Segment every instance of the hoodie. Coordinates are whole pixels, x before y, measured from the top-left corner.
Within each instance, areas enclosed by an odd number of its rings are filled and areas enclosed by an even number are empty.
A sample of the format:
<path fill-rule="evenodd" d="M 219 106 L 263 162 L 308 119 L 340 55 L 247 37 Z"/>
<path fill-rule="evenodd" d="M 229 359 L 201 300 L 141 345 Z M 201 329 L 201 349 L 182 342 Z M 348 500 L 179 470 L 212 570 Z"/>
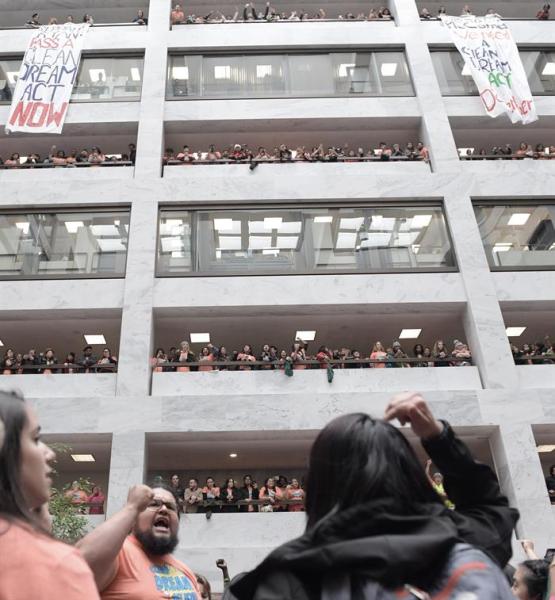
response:
<path fill-rule="evenodd" d="M 322 576 L 345 574 L 375 581 L 384 586 L 394 588 L 407 584 L 426 589 L 443 568 L 450 552 L 457 543 L 467 543 L 483 551 L 502 568 L 511 556 L 511 535 L 519 513 L 508 506 L 508 500 L 501 494 L 496 476 L 489 466 L 476 462 L 465 444 L 457 437 L 447 423 L 440 437 L 422 443 L 431 458 L 443 473 L 446 491 L 457 507 L 453 512 L 440 503 L 428 503 L 414 506 L 411 514 L 402 514 L 390 499 L 378 499 L 330 514 L 300 537 L 277 548 L 253 571 L 234 580 L 229 591 L 239 600 L 309 600 L 320 598 Z"/>

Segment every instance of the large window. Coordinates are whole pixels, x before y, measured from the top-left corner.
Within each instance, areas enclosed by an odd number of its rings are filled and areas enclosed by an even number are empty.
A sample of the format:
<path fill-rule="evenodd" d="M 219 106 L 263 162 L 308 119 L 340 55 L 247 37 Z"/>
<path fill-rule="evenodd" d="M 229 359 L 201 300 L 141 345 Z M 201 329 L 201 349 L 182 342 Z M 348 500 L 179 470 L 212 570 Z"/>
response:
<path fill-rule="evenodd" d="M 163 209 L 159 217 L 158 276 L 193 274 L 219 275 L 240 274 L 285 274 L 339 272 L 421 271 L 446 270 L 455 266 L 446 224 L 440 207 L 420 206 L 400 207 L 271 209 L 261 210 L 222 210 L 189 212 Z"/>
<path fill-rule="evenodd" d="M 386 52 L 355 52 L 249 55 L 174 55 L 169 58 L 167 98 L 206 97 L 212 98 L 296 97 L 367 95 L 372 96 L 410 96 L 414 95 L 408 68 L 403 51 Z"/>
<path fill-rule="evenodd" d="M 143 70 L 143 57 L 120 56 L 116 57 L 103 56 L 95 57 L 86 56 L 81 59 L 79 73 L 71 97 L 71 101 L 96 101 L 100 102 L 115 101 L 140 101 Z M 7 102 L 11 101 L 21 64 L 21 59 L 0 60 L 0 102 Z"/>
<path fill-rule="evenodd" d="M 111 211 L 40 213 L 33 212 L 0 214 L 0 278 L 27 278 L 114 277 L 123 277 L 125 273 L 129 219 L 129 212 L 122 210 Z"/>
<path fill-rule="evenodd" d="M 439 82 L 442 94 L 446 96 L 477 95 L 478 92 L 470 71 L 465 65 L 463 57 L 455 50 L 435 51 L 431 53 L 434 66 Z M 520 55 L 530 86 L 533 95 L 550 95 L 555 94 L 555 52 L 551 52 L 535 50 L 521 50 Z"/>
<path fill-rule="evenodd" d="M 490 266 L 495 269 L 555 269 L 555 205 L 534 205 L 518 203 L 507 205 L 485 205 L 475 206 L 475 213 Z"/>

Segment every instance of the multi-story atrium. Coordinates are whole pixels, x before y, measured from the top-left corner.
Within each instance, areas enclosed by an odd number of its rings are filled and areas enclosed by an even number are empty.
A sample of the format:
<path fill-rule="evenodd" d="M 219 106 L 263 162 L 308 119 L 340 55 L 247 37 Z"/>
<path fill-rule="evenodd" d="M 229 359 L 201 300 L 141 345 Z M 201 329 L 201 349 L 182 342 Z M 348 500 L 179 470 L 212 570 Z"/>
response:
<path fill-rule="evenodd" d="M 361 20 L 337 17 L 381 8 L 370 1 L 312 0 L 301 7 L 312 15 L 325 8 L 326 19 L 171 23 L 171 0 L 63 2 L 65 13 L 94 15 L 62 135 L 4 134 L 16 76 L 32 30 L 24 26 L 33 12 L 63 22 L 67 15 L 49 0 L 5 0 L 0 8 L 0 298 L 0 353 L 53 350 L 60 364 L 91 341 L 96 358 L 110 348 L 104 366 L 88 372 L 2 368 L 0 389 L 18 388 L 37 406 L 47 440 L 67 444 L 90 462 L 76 462 L 66 455 L 58 463 L 59 485 L 86 476 L 106 490 L 108 515 L 121 507 L 131 484 L 177 473 L 185 485 L 190 477 L 223 479 L 250 473 L 259 481 L 277 473 L 302 478 L 311 441 L 323 425 L 337 414 L 362 410 L 380 416 L 392 393 L 416 389 L 424 394 L 439 417 L 449 420 L 481 459 L 495 466 L 504 491 L 521 513 L 517 537 L 534 539 L 541 552 L 555 540 L 555 518 L 544 480 L 555 457 L 555 358 L 515 358 L 512 346 L 541 343 L 550 355 L 555 325 L 555 160 L 555 112 L 555 22 L 535 20 L 536 6 L 526 0 L 474 1 L 471 8 L 481 16 L 491 7 L 510 23 L 534 94 L 539 120 L 526 128 L 486 116 L 476 90 L 442 23 L 418 17 L 424 6 L 436 15 L 439 1 L 388 0 L 393 19 Z M 444 340 L 450 353 L 456 339 L 469 346 L 472 357 L 463 368 L 335 369 L 331 383 L 320 369 L 297 369 L 290 378 L 279 369 L 153 369 L 154 350 L 189 343 L 196 357 L 208 341 L 232 351 L 250 343 L 257 358 L 266 342 L 289 351 L 298 332 L 313 332 L 308 352 L 314 356 L 320 347 L 357 349 L 368 358 L 377 339 L 387 347 L 400 337 L 404 347 Z M 216 558 L 226 558 L 232 574 L 254 566 L 270 549 L 304 530 L 303 512 L 183 515 L 178 556 L 222 588 Z M 186 4 L 186 14 L 234 13 L 232 0 Z M 280 160 L 227 159 L 238 145 L 280 153 Z M 420 142 L 425 151 L 383 161 L 383 148 Z M 534 156 L 498 154 L 498 147 L 517 150 L 523 142 L 535 149 Z M 290 0 L 274 0 L 275 9 L 288 14 L 300 7 Z M 322 143 L 327 160 L 299 159 Z M 444 0 L 448 14 L 460 15 L 463 2 Z M 141 8 L 149 24 L 131 23 Z"/>

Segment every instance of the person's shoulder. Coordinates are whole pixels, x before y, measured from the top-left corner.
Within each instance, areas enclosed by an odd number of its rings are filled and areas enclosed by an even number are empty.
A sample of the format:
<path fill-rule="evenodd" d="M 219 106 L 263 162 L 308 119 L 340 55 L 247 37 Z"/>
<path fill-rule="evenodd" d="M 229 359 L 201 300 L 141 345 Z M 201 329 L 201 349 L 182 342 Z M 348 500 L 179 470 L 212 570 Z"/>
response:
<path fill-rule="evenodd" d="M 306 586 L 295 574 L 287 570 L 278 569 L 271 570 L 266 573 L 254 583 L 246 586 L 247 588 L 251 587 L 252 593 L 248 592 L 243 596 L 245 589 L 241 584 L 241 580 L 245 578 L 244 584 L 249 578 L 249 573 L 237 576 L 231 584 L 230 591 L 232 595 L 228 597 L 224 596 L 230 600 L 240 600 L 244 597 L 252 598 L 252 600 L 312 600 L 320 597 L 316 590 L 311 590 L 311 586 Z"/>

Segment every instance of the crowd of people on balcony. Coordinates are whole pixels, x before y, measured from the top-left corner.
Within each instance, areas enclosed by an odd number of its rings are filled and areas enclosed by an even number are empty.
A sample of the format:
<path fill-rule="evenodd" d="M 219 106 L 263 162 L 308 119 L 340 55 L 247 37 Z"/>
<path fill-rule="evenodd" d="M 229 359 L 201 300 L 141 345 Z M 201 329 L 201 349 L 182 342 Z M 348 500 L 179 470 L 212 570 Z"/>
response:
<path fill-rule="evenodd" d="M 520 347 L 515 344 L 511 344 L 511 350 L 516 364 L 519 365 L 546 364 L 555 364 L 555 344 L 551 342 L 549 336 L 546 336 L 543 341 L 532 343 L 523 343 Z"/>
<path fill-rule="evenodd" d="M 36 151 L 24 156 L 17 152 L 13 153 L 4 160 L 0 155 L 0 168 L 19 168 L 70 167 L 131 165 L 135 164 L 136 154 L 136 145 L 132 143 L 128 145 L 128 152 L 120 154 L 105 154 L 97 145 L 89 149 L 85 148 L 80 151 L 76 148 L 67 153 L 64 149 L 59 149 L 53 144 L 47 157 L 42 157 Z"/>
<path fill-rule="evenodd" d="M 285 12 L 281 12 L 267 2 L 264 8 L 258 9 L 254 3 L 246 3 L 241 13 L 236 7 L 233 14 L 225 14 L 218 10 L 212 10 L 205 15 L 191 14 L 186 15 L 181 5 L 177 3 L 171 11 L 171 21 L 173 25 L 182 24 L 192 24 L 250 22 L 269 22 L 290 21 L 353 20 L 364 21 L 387 20 L 394 20 L 391 12 L 388 7 L 372 8 L 367 12 L 346 12 L 333 17 L 329 16 L 322 7 L 314 13 L 310 13 L 301 9 Z"/>
<path fill-rule="evenodd" d="M 369 160 L 398 160 L 429 161 L 429 152 L 426 146 L 420 141 L 415 146 L 411 141 L 404 147 L 397 143 L 391 144 L 380 142 L 379 147 L 366 150 L 361 146 L 353 150 L 347 142 L 341 146 L 330 146 L 326 147 L 322 144 L 311 147 L 300 146 L 293 150 L 284 143 L 270 151 L 261 145 L 257 150 L 253 150 L 246 144 L 234 144 L 222 150 L 217 149 L 214 145 L 210 145 L 207 151 L 200 150 L 195 151 L 185 144 L 180 152 L 176 153 L 173 148 L 166 148 L 163 157 L 164 165 L 180 163 L 188 164 L 209 163 L 219 164 L 226 163 L 249 163 L 252 170 L 260 163 L 275 162 L 355 162 Z"/>
<path fill-rule="evenodd" d="M 30 19 L 25 24 L 26 27 L 31 28 L 37 28 L 43 25 L 58 25 L 66 23 L 80 23 L 78 22 L 86 23 L 92 26 L 95 24 L 95 20 L 91 14 L 85 13 L 82 18 L 76 18 L 71 14 L 66 15 L 63 19 L 59 19 L 53 16 L 48 18 L 47 22 L 41 23 L 40 13 L 33 13 Z M 148 18 L 143 10 L 138 10 L 136 16 L 129 22 L 139 25 L 148 25 Z"/>
<path fill-rule="evenodd" d="M 310 353 L 306 343 L 298 340 L 293 344 L 290 351 L 265 343 L 259 353 L 255 353 L 248 343 L 239 351 L 235 350 L 229 353 L 224 346 L 217 347 L 212 344 L 203 347 L 197 356 L 193 353 L 188 341 L 182 341 L 178 348 L 172 347 L 167 354 L 163 348 L 157 348 L 151 360 L 151 366 L 155 372 L 176 372 L 230 370 L 283 370 L 326 369 L 330 366 L 335 369 L 436 367 L 467 366 L 472 364 L 471 352 L 466 344 L 456 338 L 450 351 L 442 340 L 437 340 L 432 347 L 417 343 L 410 352 L 404 350 L 400 342 L 396 340 L 388 347 L 378 340 L 367 354 L 351 348 L 332 349 L 322 345 L 316 353 Z"/>
<path fill-rule="evenodd" d="M 420 20 L 439 20 L 443 15 L 447 15 L 447 10 L 445 6 L 440 6 L 436 14 L 432 13 L 427 7 L 423 7 L 420 12 Z M 541 20 L 548 20 L 550 16 L 550 4 L 543 4 L 536 14 L 536 19 Z M 472 16 L 475 14 L 469 4 L 465 4 L 461 11 L 461 16 Z M 500 15 L 492 8 L 488 8 L 484 14 L 486 16 L 490 15 L 500 17 Z"/>
<path fill-rule="evenodd" d="M 83 349 L 82 355 L 78 358 L 74 352 L 69 352 L 62 361 L 58 360 L 52 348 L 46 348 L 44 352 L 37 353 L 36 349 L 32 348 L 26 353 L 20 353 L 10 348 L 6 349 L 0 363 L 0 374 L 5 375 L 28 374 L 44 374 L 48 375 L 55 374 L 96 373 L 116 372 L 117 366 L 117 357 L 113 355 L 109 348 L 104 348 L 100 356 L 94 355 L 92 346 L 88 345 Z"/>
<path fill-rule="evenodd" d="M 64 497 L 76 508 L 77 512 L 95 515 L 103 515 L 106 497 L 101 487 L 97 485 L 93 485 L 90 492 L 86 491 L 83 485 L 78 481 L 74 481 L 68 489 L 64 493 Z"/>
<path fill-rule="evenodd" d="M 546 145 L 539 143 L 534 146 L 526 142 L 521 142 L 516 149 L 510 144 L 494 146 L 489 150 L 483 147 L 478 150 L 475 148 L 468 148 L 460 150 L 461 159 L 485 160 L 490 159 L 512 160 L 531 159 L 542 160 L 555 159 L 555 145 Z"/>

